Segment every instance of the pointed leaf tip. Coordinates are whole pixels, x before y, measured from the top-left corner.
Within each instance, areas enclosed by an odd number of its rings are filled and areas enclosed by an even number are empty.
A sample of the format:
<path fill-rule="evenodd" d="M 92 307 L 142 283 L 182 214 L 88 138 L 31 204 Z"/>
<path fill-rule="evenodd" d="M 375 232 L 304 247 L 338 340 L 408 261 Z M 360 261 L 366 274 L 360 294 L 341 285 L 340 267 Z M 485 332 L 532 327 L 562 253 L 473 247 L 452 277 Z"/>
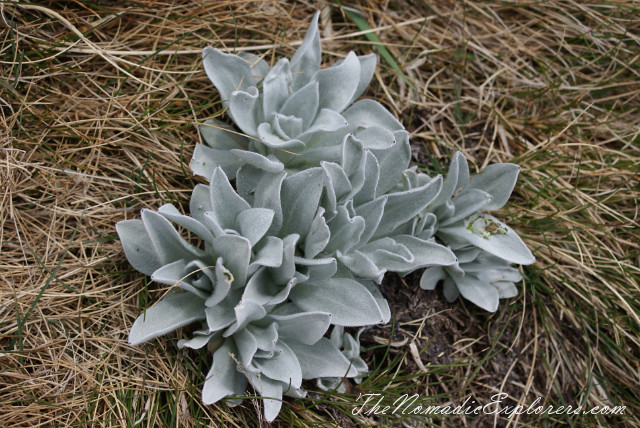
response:
<path fill-rule="evenodd" d="M 251 86 L 256 86 L 256 81 L 251 72 L 251 64 L 247 61 L 237 55 L 224 53 L 217 49 L 208 46 L 203 49 L 203 64 L 207 75 L 219 92 L 224 103 L 226 104 L 230 98 L 233 91 L 244 91 Z"/>
<path fill-rule="evenodd" d="M 126 257 L 130 264 L 137 270 L 147 275 L 150 275 L 161 266 L 158 256 L 154 251 L 142 221 L 140 220 L 124 220 L 116 223 L 116 230 L 119 236 Z"/>
<path fill-rule="evenodd" d="M 205 318 L 204 305 L 204 300 L 193 294 L 186 292 L 176 293 L 173 291 L 138 317 L 131 328 L 128 341 L 132 345 L 138 345 L 192 323 Z"/>

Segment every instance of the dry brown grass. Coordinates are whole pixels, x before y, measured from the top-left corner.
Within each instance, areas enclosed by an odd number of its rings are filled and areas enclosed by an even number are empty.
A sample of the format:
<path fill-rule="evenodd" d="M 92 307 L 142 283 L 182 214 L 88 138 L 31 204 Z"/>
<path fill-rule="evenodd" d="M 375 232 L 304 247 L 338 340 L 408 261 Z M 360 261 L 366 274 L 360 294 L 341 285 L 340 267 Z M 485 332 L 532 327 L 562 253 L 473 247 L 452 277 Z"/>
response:
<path fill-rule="evenodd" d="M 385 390 L 391 397 L 413 389 L 437 402 L 460 404 L 468 395 L 485 404 L 496 391 L 507 391 L 515 402 L 527 404 L 539 396 L 548 404 L 627 405 L 625 416 L 588 416 L 447 418 L 435 423 L 452 426 L 549 425 L 560 422 L 578 425 L 640 424 L 640 356 L 638 191 L 640 111 L 640 3 L 633 1 L 458 2 L 437 0 L 420 7 L 403 1 L 363 1 L 359 6 L 414 87 L 407 84 L 382 60 L 368 94 L 386 104 L 411 131 L 416 163 L 431 168 L 446 164 L 454 150 L 461 150 L 480 168 L 492 162 L 513 160 L 524 167 L 512 201 L 502 214 L 521 233 L 539 260 L 526 270 L 521 294 L 491 316 L 462 303 L 446 305 L 437 294 L 417 290 L 416 277 L 389 280 L 384 288 L 395 309 L 396 326 L 371 329 L 363 344 L 376 375 L 352 394 Z M 43 1 L 35 5 L 0 1 L 0 105 L 2 122 L 0 167 L 0 425 L 13 426 L 142 426 L 248 426 L 258 424 L 255 400 L 231 410 L 224 405 L 205 407 L 198 401 L 208 355 L 178 351 L 170 338 L 135 349 L 126 344 L 128 329 L 140 311 L 159 297 L 158 289 L 128 267 L 113 227 L 118 220 L 138 217 L 141 207 L 156 208 L 166 200 L 183 206 L 195 182 L 187 166 L 195 142 L 200 140 L 196 124 L 220 113 L 219 97 L 201 68 L 199 52 L 203 46 L 250 48 L 271 60 L 293 52 L 314 10 L 300 3 L 173 1 L 145 0 L 122 5 L 107 1 L 92 3 Z M 394 419 L 349 418 L 353 394 L 335 395 L 342 405 L 289 400 L 280 414 L 284 425 L 392 423 Z M 365 54 L 373 45 L 335 4 L 321 18 L 326 61 L 334 61 L 352 49 Z M 374 345 L 393 339 L 388 354 Z"/>

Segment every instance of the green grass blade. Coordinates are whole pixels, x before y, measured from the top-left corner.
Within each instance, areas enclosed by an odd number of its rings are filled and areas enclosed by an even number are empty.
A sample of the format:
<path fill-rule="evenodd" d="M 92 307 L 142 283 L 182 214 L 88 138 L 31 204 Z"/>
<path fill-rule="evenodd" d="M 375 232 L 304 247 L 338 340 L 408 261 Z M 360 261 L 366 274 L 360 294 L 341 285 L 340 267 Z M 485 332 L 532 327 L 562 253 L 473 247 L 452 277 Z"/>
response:
<path fill-rule="evenodd" d="M 374 47 L 380 55 L 405 82 L 408 85 L 414 90 L 419 91 L 416 87 L 408 78 L 402 70 L 391 53 L 390 52 L 374 32 L 370 32 L 365 34 L 368 40 L 374 43 Z M 349 17 L 361 31 L 366 31 L 371 29 L 370 25 L 361 13 L 355 9 L 342 6 L 342 10 L 344 10 Z"/>

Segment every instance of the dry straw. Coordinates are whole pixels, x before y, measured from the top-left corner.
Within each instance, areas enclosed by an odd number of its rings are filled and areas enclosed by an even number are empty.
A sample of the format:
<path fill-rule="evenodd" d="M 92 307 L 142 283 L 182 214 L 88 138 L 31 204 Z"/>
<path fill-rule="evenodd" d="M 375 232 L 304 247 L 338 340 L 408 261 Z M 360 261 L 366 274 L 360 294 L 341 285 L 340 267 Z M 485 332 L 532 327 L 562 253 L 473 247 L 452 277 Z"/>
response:
<path fill-rule="evenodd" d="M 439 404 L 457 404 L 470 395 L 481 403 L 497 392 L 506 391 L 517 403 L 528 404 L 540 395 L 547 404 L 627 405 L 625 416 L 581 416 L 575 424 L 637 424 L 640 396 L 638 188 L 640 102 L 638 4 L 630 1 L 588 3 L 558 0 L 541 2 L 431 2 L 373 1 L 359 4 L 369 28 L 359 27 L 335 4 L 327 4 L 321 23 L 328 63 L 352 49 L 364 54 L 378 48 L 375 33 L 406 76 L 406 81 L 383 58 L 367 94 L 388 106 L 411 131 L 415 163 L 436 173 L 457 149 L 479 168 L 491 163 L 514 161 L 523 167 L 513 200 L 502 214 L 535 252 L 537 264 L 524 270 L 525 281 L 520 296 L 491 316 L 461 302 L 448 306 L 438 294 L 417 289 L 418 276 L 390 280 L 383 288 L 395 307 L 395 326 L 369 330 L 361 337 L 369 365 L 376 370 L 369 380 L 344 394 L 315 395 L 338 400 L 288 400 L 280 416 L 283 425 L 398 423 L 396 419 L 350 414 L 357 393 L 384 392 L 390 400 L 405 392 L 417 392 Z M 169 339 L 134 349 L 125 340 L 135 316 L 166 292 L 128 268 L 113 224 L 168 201 L 184 208 L 195 180 L 186 166 L 199 136 L 195 124 L 214 116 L 223 118 L 219 99 L 202 69 L 199 54 L 204 45 L 259 51 L 267 61 L 291 54 L 302 38 L 313 8 L 276 2 L 165 2 L 146 0 L 120 6 L 112 2 L 45 2 L 39 6 L 0 2 L 0 115 L 3 130 L 0 139 L 0 426 L 257 425 L 259 413 L 249 401 L 235 409 L 200 404 L 200 385 L 209 355 L 177 350 Z M 486 415 L 443 419 L 448 424 L 484 426 L 548 425 L 569 420 L 567 416 L 505 418 Z"/>

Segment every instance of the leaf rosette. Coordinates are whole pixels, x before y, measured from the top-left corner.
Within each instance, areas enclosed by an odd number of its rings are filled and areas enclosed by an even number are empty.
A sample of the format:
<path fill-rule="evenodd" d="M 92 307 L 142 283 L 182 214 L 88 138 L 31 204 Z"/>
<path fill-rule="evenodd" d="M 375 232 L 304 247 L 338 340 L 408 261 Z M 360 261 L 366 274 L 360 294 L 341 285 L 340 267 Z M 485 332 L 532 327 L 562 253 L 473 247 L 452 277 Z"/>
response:
<path fill-rule="evenodd" d="M 518 165 L 507 163 L 491 164 L 476 176 L 470 177 L 467 161 L 462 153 L 456 152 L 439 195 L 422 214 L 423 218 L 432 217 L 424 224 L 429 224 L 438 241 L 450 247 L 459 260 L 457 264 L 447 267 L 432 267 L 424 272 L 421 282 L 421 288 L 433 289 L 439 280 L 444 280 L 444 295 L 450 302 L 460 295 L 492 313 L 497 309 L 500 298 L 507 298 L 517 296 L 517 289 L 514 284 L 523 278 L 511 264 L 529 265 L 535 262 L 535 258 L 516 232 L 503 222 L 484 211 L 500 210 L 508 200 L 514 188 L 520 169 Z"/>
<path fill-rule="evenodd" d="M 325 183 L 325 192 L 321 201 L 322 208 L 312 223 L 311 233 L 306 244 L 309 248 L 316 248 L 316 241 L 325 236 L 324 251 L 332 255 L 355 277 L 374 280 L 379 283 L 386 272 L 407 273 L 423 267 L 453 265 L 456 260 L 455 255 L 447 248 L 436 242 L 430 234 L 416 234 L 417 222 L 416 216 L 426 209 L 439 193 L 442 183 L 441 176 L 426 180 L 411 188 L 402 186 L 402 181 L 412 170 L 405 170 L 409 163 L 392 151 L 376 154 L 355 138 L 349 136 L 345 139 L 341 163 L 321 162 Z"/>
<path fill-rule="evenodd" d="M 366 99 L 353 102 L 362 95 L 372 78 L 377 62 L 374 54 L 359 56 L 352 52 L 330 67 L 321 68 L 321 50 L 318 26 L 318 14 L 316 14 L 302 43 L 291 59 L 281 58 L 271 69 L 264 60 L 250 54 L 237 55 L 224 53 L 208 46 L 203 52 L 205 72 L 218 90 L 229 115 L 241 132 L 238 132 L 216 120 L 209 120 L 200 127 L 206 145 L 197 144 L 190 167 L 196 174 L 208 178 L 215 167 L 221 166 L 229 177 L 233 179 L 239 166 L 248 164 L 269 172 L 278 172 L 286 169 L 296 171 L 319 165 L 320 161 L 340 161 L 342 144 L 348 134 L 362 141 L 365 146 L 373 150 L 395 149 L 409 153 L 408 133 L 397 119 L 377 101 Z"/>
<path fill-rule="evenodd" d="M 131 328 L 128 342 L 137 345 L 198 321 L 201 326 L 189 339 L 179 341 L 179 347 L 215 349 L 213 364 L 203 388 L 203 401 L 209 405 L 227 396 L 242 395 L 248 382 L 265 398 L 265 418 L 272 421 L 280 410 L 282 394 L 302 396 L 301 383 L 303 379 L 352 376 L 357 374 L 345 357 L 329 339 L 323 337 L 330 325 L 362 326 L 388 322 L 390 314 L 387 302 L 370 281 L 357 280 L 346 272 L 339 272 L 336 258 L 324 256 L 310 257 L 303 253 L 303 248 L 322 194 L 324 179 L 320 168 L 291 175 L 265 173 L 260 182 L 263 187 L 259 197 L 250 198 L 251 204 L 236 192 L 220 167 L 212 175 L 209 186 L 197 185 L 192 194 L 189 217 L 168 203 L 155 211 L 142 210 L 141 220 L 125 220 L 116 225 L 126 257 L 134 268 L 150 276 L 152 280 L 170 287 L 164 298 L 140 315 Z M 200 239 L 198 244 L 191 244 L 175 227 Z M 237 186 L 245 186 L 241 179 Z"/>
<path fill-rule="evenodd" d="M 264 399 L 265 420 L 273 421 L 281 409 L 283 395 L 303 397 L 302 380 L 315 379 L 322 389 L 343 388 L 341 378 L 361 376 L 368 368 L 360 356 L 359 334 L 344 333 L 344 327 L 363 327 L 390 321 L 390 307 L 376 286 L 388 271 L 404 274 L 426 267 L 419 286 L 432 290 L 442 280 L 446 299 L 452 301 L 460 295 L 488 311 L 495 311 L 500 298 L 515 297 L 520 274 L 511 264 L 532 264 L 535 259 L 514 230 L 486 212 L 500 209 L 510 197 L 520 168 L 512 164 L 492 164 L 471 179 L 464 155 L 456 153 L 445 181 L 408 168 L 411 155 L 408 133 L 389 111 L 373 100 L 358 100 L 374 75 L 375 55 L 358 56 L 352 52 L 331 67 L 320 68 L 320 42 L 316 14 L 303 42 L 291 59 L 282 58 L 271 69 L 263 59 L 250 54 L 230 55 L 209 47 L 203 51 L 205 69 L 238 129 L 211 119 L 200 127 L 206 145 L 197 144 L 190 165 L 194 173 L 209 180 L 209 185 L 198 184 L 192 192 L 188 216 L 169 203 L 155 211 L 143 209 L 140 220 L 123 220 L 116 225 L 126 257 L 134 268 L 170 288 L 162 299 L 136 318 L 128 339 L 135 346 L 196 322 L 200 327 L 178 342 L 180 348 L 210 349 L 214 360 L 203 387 L 204 404 L 243 394 L 249 383 Z M 239 404 L 237 399 L 228 398 L 229 405 Z"/>

